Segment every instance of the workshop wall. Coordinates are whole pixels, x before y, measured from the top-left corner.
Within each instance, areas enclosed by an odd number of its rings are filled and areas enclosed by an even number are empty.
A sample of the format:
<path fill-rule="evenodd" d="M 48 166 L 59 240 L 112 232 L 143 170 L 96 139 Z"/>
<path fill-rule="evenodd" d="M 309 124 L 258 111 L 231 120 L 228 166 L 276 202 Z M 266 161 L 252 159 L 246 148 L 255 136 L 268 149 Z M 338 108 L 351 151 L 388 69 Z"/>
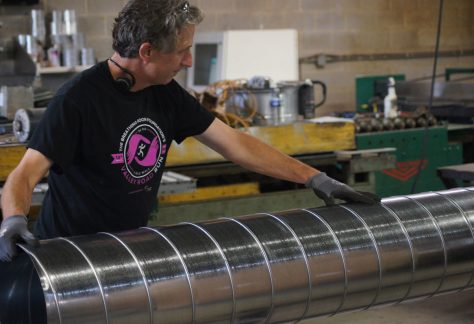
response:
<path fill-rule="evenodd" d="M 297 28 L 299 35 L 299 54 L 300 58 L 322 53 L 336 55 L 358 54 L 426 52 L 434 50 L 437 24 L 438 7 L 439 1 L 432 0 L 235 0 L 191 0 L 205 11 L 206 18 L 199 28 L 200 31 L 216 31 L 234 29 L 252 29 Z M 331 63 L 319 68 L 312 64 L 302 64 L 300 68 L 300 78 L 320 79 L 328 85 L 328 102 L 317 111 L 319 115 L 337 111 L 353 111 L 355 107 L 355 76 L 360 75 L 379 75 L 396 73 L 405 74 L 408 79 L 431 76 L 433 59 L 422 59 Z M 114 17 L 126 1 L 122 0 L 41 0 L 37 7 L 49 12 L 55 9 L 75 9 L 78 17 L 78 30 L 85 34 L 87 46 L 93 47 L 99 60 L 107 58 L 111 53 L 111 30 Z M 474 0 L 450 0 L 445 2 L 440 50 L 474 50 Z M 29 33 L 29 10 L 36 7 L 26 6 L 1 6 L 0 11 L 0 19 L 3 23 L 0 35 L 14 31 L 18 33 Z M 457 58 L 443 58 L 439 60 L 438 73 L 443 73 L 446 67 L 474 67 L 474 55 Z"/>

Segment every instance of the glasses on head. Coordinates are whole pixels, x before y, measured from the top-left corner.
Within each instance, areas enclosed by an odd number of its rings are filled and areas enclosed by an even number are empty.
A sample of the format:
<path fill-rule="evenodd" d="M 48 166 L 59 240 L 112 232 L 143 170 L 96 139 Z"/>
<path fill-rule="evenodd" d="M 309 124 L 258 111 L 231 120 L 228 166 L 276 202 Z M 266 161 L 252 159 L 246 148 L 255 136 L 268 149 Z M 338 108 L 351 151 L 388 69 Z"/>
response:
<path fill-rule="evenodd" d="M 182 14 L 187 14 L 185 15 L 189 14 L 190 7 L 189 2 L 186 1 L 182 6 L 180 9 L 180 10 Z"/>
<path fill-rule="evenodd" d="M 169 26 L 170 23 L 174 24 L 178 21 L 181 22 L 185 22 L 189 19 L 190 11 L 190 5 L 188 1 L 186 1 L 179 7 L 178 7 L 176 11 L 172 14 L 166 18 L 165 25 Z"/>

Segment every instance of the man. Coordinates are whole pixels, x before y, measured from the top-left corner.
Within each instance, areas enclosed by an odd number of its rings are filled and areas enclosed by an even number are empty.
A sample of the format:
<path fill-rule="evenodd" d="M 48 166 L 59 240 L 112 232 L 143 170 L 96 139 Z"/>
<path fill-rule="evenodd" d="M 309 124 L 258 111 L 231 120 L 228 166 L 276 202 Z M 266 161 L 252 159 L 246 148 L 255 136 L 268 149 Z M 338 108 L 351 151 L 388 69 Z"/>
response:
<path fill-rule="evenodd" d="M 214 117 L 172 79 L 179 71 L 192 65 L 191 48 L 196 25 L 202 20 L 201 11 L 184 0 L 130 0 L 115 20 L 113 32 L 113 55 L 108 59 L 83 72 L 63 86 L 52 100 L 21 161 L 8 178 L 2 193 L 3 221 L 0 230 L 0 259 L 9 261 L 16 254 L 15 241 L 20 238 L 30 244 L 35 244 L 36 238 L 28 231 L 26 216 L 29 210 L 33 188 L 49 171 L 48 180 L 49 186 L 35 230 L 36 236 L 41 239 L 95 233 L 101 231 L 121 231 L 145 226 L 156 197 L 167 154 L 172 140 L 179 143 L 189 136 L 193 136 L 231 161 L 253 171 L 281 179 L 305 184 L 330 205 L 336 197 L 345 200 L 372 203 L 376 200 L 328 177 L 323 173 L 284 154 L 245 133 L 232 129 Z"/>

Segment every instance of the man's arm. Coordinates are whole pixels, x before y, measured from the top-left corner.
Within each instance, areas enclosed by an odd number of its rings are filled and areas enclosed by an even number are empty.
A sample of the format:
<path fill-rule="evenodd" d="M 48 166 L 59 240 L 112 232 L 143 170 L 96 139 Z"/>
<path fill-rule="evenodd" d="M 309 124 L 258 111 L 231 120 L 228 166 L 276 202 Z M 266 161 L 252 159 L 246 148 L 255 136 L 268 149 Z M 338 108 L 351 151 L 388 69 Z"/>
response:
<path fill-rule="evenodd" d="M 303 184 L 320 171 L 281 152 L 256 138 L 245 133 L 234 129 L 228 126 L 216 118 L 206 131 L 195 137 L 201 142 L 214 150 L 227 159 L 249 170 L 280 179 Z"/>
<path fill-rule="evenodd" d="M 372 204 L 381 200 L 375 194 L 359 192 L 344 184 L 327 176 L 326 174 L 283 153 L 254 137 L 232 128 L 228 126 L 216 118 L 206 131 L 196 137 L 199 141 L 213 149 L 222 155 L 227 159 L 249 170 L 280 179 L 290 181 L 297 183 L 303 183 L 308 187 L 313 189 L 314 193 L 328 205 L 334 204 L 335 199 L 341 199 L 347 201 L 367 203 Z"/>
<path fill-rule="evenodd" d="M 37 183 L 45 176 L 52 164 L 52 161 L 50 160 L 41 153 L 32 149 L 28 149 L 19 164 L 10 174 L 2 190 L 1 203 L 3 218 L 6 218 L 13 215 L 27 215 L 30 208 L 33 190 Z"/>
<path fill-rule="evenodd" d="M 11 261 L 13 257 L 17 254 L 16 242 L 21 238 L 28 244 L 34 246 L 39 243 L 34 236 L 28 229 L 26 216 L 30 208 L 33 189 L 36 185 L 46 174 L 52 164 L 52 162 L 41 153 L 32 149 L 28 149 L 17 167 L 11 173 L 8 177 L 2 192 L 1 203 L 3 218 L 0 228 L 0 261 Z"/>

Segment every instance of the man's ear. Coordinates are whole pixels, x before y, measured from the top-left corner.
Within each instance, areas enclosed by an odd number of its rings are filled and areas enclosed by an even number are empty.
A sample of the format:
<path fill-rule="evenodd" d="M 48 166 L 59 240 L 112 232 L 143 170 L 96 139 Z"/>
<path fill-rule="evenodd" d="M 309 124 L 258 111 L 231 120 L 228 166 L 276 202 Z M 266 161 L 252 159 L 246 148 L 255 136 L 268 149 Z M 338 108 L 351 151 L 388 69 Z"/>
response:
<path fill-rule="evenodd" d="M 138 53 L 141 59 L 147 62 L 150 60 L 151 56 L 152 47 L 151 43 L 147 42 L 141 44 L 139 49 L 139 53 Z"/>

